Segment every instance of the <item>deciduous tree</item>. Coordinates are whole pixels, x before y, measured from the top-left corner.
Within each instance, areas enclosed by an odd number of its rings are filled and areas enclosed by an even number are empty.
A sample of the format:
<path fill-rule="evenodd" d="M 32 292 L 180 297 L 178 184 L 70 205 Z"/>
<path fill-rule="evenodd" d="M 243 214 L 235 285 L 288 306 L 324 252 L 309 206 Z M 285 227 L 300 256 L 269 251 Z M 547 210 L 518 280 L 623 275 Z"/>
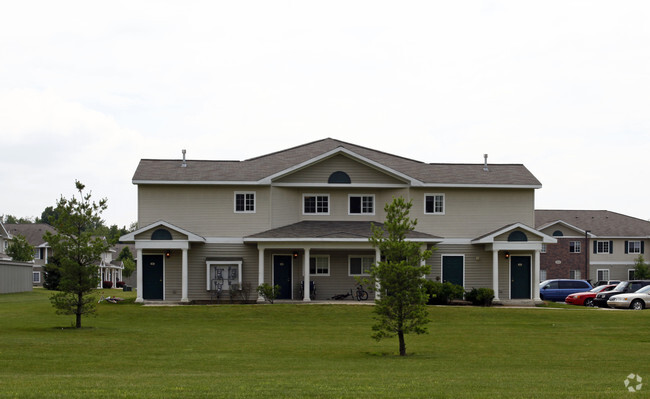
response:
<path fill-rule="evenodd" d="M 26 238 L 23 235 L 17 234 L 13 236 L 13 239 L 7 248 L 6 253 L 15 261 L 26 262 L 30 261 L 34 259 L 34 246 L 30 245 Z"/>
<path fill-rule="evenodd" d="M 379 287 L 380 298 L 375 300 L 374 314 L 376 322 L 373 327 L 373 338 L 379 340 L 397 335 L 399 343 L 399 356 L 406 356 L 405 334 L 411 333 L 421 334 L 426 332 L 429 321 L 426 305 L 428 297 L 425 286 L 426 280 L 424 276 L 430 272 L 430 267 L 423 262 L 432 255 L 430 250 L 422 250 L 421 244 L 407 239 L 408 233 L 414 230 L 418 220 L 412 220 L 408 217 L 412 202 L 400 197 L 385 205 L 386 219 L 383 228 L 373 225 L 370 241 L 374 247 L 380 249 L 383 260 L 372 267 L 370 274 L 369 287 Z"/>
<path fill-rule="evenodd" d="M 63 197 L 58 201 L 56 211 L 59 217 L 55 221 L 56 234 L 47 231 L 44 238 L 50 245 L 60 264 L 59 270 L 61 275 L 59 287 L 60 292 L 53 295 L 50 299 L 58 314 L 74 314 L 76 318 L 75 328 L 81 328 L 81 316 L 95 313 L 95 300 L 90 294 L 97 287 L 99 280 L 97 265 L 100 260 L 102 253 L 108 251 L 108 246 L 102 238 L 92 236 L 93 229 L 101 222 L 100 215 L 107 207 L 107 199 L 102 199 L 98 202 L 91 201 L 91 193 L 84 193 L 85 186 L 81 182 L 75 181 L 78 196 L 67 199 Z"/>

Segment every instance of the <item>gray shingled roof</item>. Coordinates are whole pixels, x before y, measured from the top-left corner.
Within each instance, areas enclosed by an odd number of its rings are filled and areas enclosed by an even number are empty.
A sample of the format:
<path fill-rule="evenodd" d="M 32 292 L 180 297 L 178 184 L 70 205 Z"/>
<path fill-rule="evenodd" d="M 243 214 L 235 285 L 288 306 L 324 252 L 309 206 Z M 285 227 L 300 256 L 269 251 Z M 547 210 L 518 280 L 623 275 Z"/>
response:
<path fill-rule="evenodd" d="M 297 239 L 367 239 L 372 235 L 371 226 L 373 224 L 378 227 L 383 227 L 383 223 L 359 221 L 303 221 L 297 223 L 273 229 L 245 237 L 247 239 L 284 239 L 288 240 Z M 406 235 L 408 239 L 421 240 L 435 240 L 441 238 L 433 235 L 416 231 L 413 231 Z"/>
<path fill-rule="evenodd" d="M 482 164 L 457 164 L 425 163 L 333 139 L 328 138 L 281 151 L 242 161 L 223 161 L 187 160 L 187 167 L 181 167 L 182 160 L 165 160 L 141 159 L 133 178 L 135 184 L 151 183 L 196 182 L 256 182 L 337 149 L 342 148 L 427 184 L 456 185 L 496 185 L 541 187 L 541 184 L 526 167 L 520 164 L 489 164 L 489 171 L 485 172 Z"/>
<path fill-rule="evenodd" d="M 39 223 L 32 223 L 28 224 L 3 224 L 8 232 L 13 235 L 19 234 L 25 237 L 28 243 L 33 246 L 39 246 L 45 243 L 43 236 L 46 231 L 50 231 L 52 234 L 56 234 L 57 232 L 53 227 L 47 224 Z"/>
<path fill-rule="evenodd" d="M 583 230 L 589 230 L 592 234 L 602 237 L 637 237 L 650 236 L 650 222 L 640 219 L 617 213 L 605 210 L 535 210 L 535 220 L 537 228 L 560 220 Z"/>

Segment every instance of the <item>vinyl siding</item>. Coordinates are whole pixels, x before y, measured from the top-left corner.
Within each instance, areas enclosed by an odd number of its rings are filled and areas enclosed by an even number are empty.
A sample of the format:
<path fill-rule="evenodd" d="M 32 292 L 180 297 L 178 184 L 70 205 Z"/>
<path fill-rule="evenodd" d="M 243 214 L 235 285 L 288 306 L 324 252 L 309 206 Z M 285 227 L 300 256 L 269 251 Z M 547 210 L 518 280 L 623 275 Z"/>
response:
<path fill-rule="evenodd" d="M 432 256 L 427 262 L 431 267 L 431 271 L 427 278 L 435 281 L 437 280 L 442 281 L 442 255 L 464 255 L 464 276 L 465 274 L 464 286 L 467 291 L 473 288 L 492 288 L 492 252 L 488 252 L 484 250 L 484 245 L 444 245 L 437 245 L 437 250 L 433 252 Z"/>
<path fill-rule="evenodd" d="M 529 226 L 534 226 L 534 189 L 496 189 L 478 188 L 474 189 L 432 188 L 411 189 L 410 196 L 413 200 L 413 206 L 410 216 L 418 219 L 417 229 L 434 235 L 451 238 L 474 238 L 509 224 L 519 222 Z M 424 200 L 425 194 L 445 194 L 445 215 L 424 214 Z"/>
<path fill-rule="evenodd" d="M 270 203 L 269 186 L 230 186 L 224 187 L 202 186 L 180 186 L 140 185 L 138 190 L 139 216 L 138 220 L 140 227 L 162 220 L 202 236 L 207 237 L 240 237 L 266 230 L 270 228 Z M 234 195 L 235 191 L 256 191 L 256 213 L 234 213 Z"/>

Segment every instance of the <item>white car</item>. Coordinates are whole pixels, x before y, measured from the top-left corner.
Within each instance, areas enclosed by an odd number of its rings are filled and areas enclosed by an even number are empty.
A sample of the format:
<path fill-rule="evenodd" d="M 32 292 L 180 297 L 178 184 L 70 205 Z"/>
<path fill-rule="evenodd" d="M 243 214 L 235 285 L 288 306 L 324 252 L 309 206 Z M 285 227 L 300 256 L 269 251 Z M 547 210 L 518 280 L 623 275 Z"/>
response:
<path fill-rule="evenodd" d="M 640 289 L 635 292 L 629 293 L 619 294 L 611 296 L 607 302 L 607 305 L 612 308 L 629 308 L 637 310 L 641 310 L 650 305 L 650 284 Z"/>

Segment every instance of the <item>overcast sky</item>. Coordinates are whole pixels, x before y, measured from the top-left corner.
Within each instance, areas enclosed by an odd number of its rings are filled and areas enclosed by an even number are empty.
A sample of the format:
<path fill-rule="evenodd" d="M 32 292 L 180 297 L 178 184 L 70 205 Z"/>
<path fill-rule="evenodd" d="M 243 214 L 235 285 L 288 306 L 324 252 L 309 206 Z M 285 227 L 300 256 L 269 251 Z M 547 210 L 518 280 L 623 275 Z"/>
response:
<path fill-rule="evenodd" d="M 140 158 L 179 159 L 184 148 L 189 159 L 244 159 L 329 137 L 427 162 L 481 163 L 486 152 L 491 163 L 523 163 L 544 184 L 535 197 L 537 209 L 606 209 L 644 219 L 650 219 L 650 2 L 646 1 L 309 1 L 20 1 L 3 3 L 0 22 L 0 215 L 37 216 L 61 196 L 73 196 L 75 178 L 85 183 L 95 198 L 108 197 L 108 209 L 103 215 L 108 224 L 128 225 L 137 219 L 136 188 L 130 181 Z"/>

